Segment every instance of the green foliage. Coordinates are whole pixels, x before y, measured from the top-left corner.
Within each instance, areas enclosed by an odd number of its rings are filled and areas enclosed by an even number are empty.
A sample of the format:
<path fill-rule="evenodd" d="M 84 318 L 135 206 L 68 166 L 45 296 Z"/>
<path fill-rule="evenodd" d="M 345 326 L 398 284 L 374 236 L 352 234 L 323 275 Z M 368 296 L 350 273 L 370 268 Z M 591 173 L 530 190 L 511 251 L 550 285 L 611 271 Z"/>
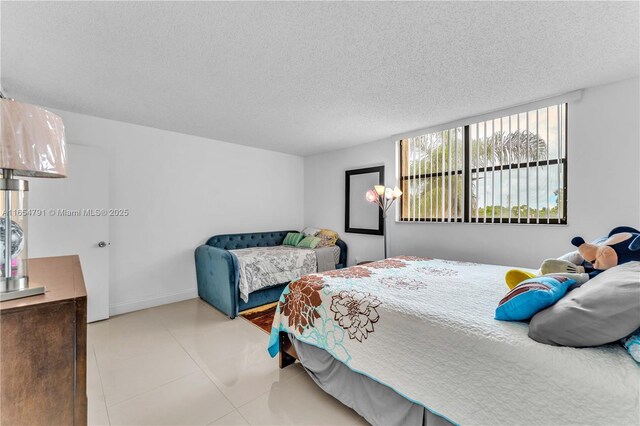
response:
<path fill-rule="evenodd" d="M 547 153 L 547 145 L 545 140 L 530 132 L 524 131 L 509 132 L 496 132 L 486 139 L 472 139 L 470 155 L 472 168 L 523 163 L 533 161 L 546 159 Z M 427 136 L 416 137 L 409 140 L 409 174 L 413 175 L 434 173 L 446 170 L 462 170 L 464 150 L 460 131 L 452 129 Z"/>
<path fill-rule="evenodd" d="M 511 133 L 505 132 L 496 132 L 487 139 L 471 139 L 471 163 L 473 168 L 480 167 L 525 163 L 533 161 L 546 159 L 547 153 L 547 145 L 545 141 L 533 133 L 525 131 L 516 131 Z"/>
<path fill-rule="evenodd" d="M 409 216 L 417 218 L 436 218 L 462 217 L 463 213 L 464 186 L 462 173 L 410 180 L 405 191 L 405 205 Z M 525 131 L 505 132 L 498 131 L 486 138 L 471 139 L 470 155 L 472 168 L 478 168 L 511 164 L 512 166 L 533 161 L 547 159 L 547 142 L 533 133 Z M 408 163 L 409 175 L 415 176 L 463 169 L 464 150 L 460 128 L 409 139 Z M 555 191 L 558 203 L 547 212 L 546 207 L 539 209 L 524 205 L 508 207 L 498 205 L 482 207 L 478 207 L 477 190 L 477 179 L 471 176 L 471 205 L 472 217 L 476 217 L 499 218 L 517 218 L 558 217 L 558 205 L 562 206 L 564 195 Z"/>

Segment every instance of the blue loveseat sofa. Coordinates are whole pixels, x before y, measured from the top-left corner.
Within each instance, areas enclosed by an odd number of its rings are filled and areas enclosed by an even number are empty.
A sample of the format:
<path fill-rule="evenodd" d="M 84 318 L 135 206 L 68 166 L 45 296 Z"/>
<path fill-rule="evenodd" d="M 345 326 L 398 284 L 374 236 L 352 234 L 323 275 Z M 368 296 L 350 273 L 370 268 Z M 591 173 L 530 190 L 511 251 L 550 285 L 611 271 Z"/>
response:
<path fill-rule="evenodd" d="M 275 231 L 269 232 L 218 235 L 209 238 L 205 244 L 195 249 L 195 260 L 198 290 L 199 297 L 228 316 L 232 319 L 236 317 L 240 311 L 277 301 L 287 283 L 280 284 L 253 292 L 246 304 L 239 296 L 239 273 L 237 257 L 228 250 L 256 247 L 265 247 L 282 245 L 287 233 L 296 231 Z M 337 269 L 344 268 L 347 263 L 347 246 L 342 240 L 338 240 L 336 244 L 341 248 L 339 262 L 336 266 Z"/>

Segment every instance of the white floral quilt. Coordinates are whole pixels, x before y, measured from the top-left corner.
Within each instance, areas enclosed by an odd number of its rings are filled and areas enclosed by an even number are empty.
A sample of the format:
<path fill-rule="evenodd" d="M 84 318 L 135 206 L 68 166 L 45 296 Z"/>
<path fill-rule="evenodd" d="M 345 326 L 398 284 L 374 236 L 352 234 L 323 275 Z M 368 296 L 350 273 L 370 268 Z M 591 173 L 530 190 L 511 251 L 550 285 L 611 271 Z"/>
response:
<path fill-rule="evenodd" d="M 503 280 L 508 267 L 409 257 L 398 257 L 360 266 L 305 276 L 287 286 L 280 299 L 274 319 L 269 348 L 272 357 L 278 353 L 278 331 L 291 332 L 298 340 L 322 348 L 352 369 L 388 386 L 405 397 L 458 424 L 512 425 L 599 424 L 639 424 L 640 369 L 620 345 L 581 349 L 543 345 L 527 338 L 528 324 L 521 322 L 502 322 L 494 320 L 495 306 L 508 290 Z"/>
<path fill-rule="evenodd" d="M 239 290 L 242 300 L 248 303 L 249 293 L 260 289 L 294 280 L 304 275 L 316 272 L 317 268 L 316 253 L 311 249 L 305 249 L 281 245 L 269 247 L 256 247 L 234 250 L 229 250 L 238 258 L 239 274 Z"/>

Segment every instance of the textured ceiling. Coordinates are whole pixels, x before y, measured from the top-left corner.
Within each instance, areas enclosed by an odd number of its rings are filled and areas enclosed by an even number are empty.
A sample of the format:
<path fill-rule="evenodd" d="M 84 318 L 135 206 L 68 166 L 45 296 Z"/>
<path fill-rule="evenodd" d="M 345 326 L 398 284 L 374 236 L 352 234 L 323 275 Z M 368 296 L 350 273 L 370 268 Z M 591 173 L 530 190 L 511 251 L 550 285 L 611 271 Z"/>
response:
<path fill-rule="evenodd" d="M 375 2 L 316 3 L 184 2 L 1 2 L 1 83 L 5 93 L 15 98 L 55 108 L 300 155 L 307 155 L 353 145 L 569 91 L 639 75 L 639 4 L 603 2 Z"/>

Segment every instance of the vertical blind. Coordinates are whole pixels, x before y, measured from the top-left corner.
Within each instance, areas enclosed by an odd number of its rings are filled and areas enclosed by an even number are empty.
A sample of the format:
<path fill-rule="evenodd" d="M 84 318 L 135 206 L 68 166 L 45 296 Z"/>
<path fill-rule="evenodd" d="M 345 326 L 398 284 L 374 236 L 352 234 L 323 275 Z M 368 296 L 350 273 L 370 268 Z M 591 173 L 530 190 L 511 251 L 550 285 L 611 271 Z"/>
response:
<path fill-rule="evenodd" d="M 404 196 L 402 198 L 402 217 L 411 220 L 450 221 L 462 221 L 464 208 L 463 202 L 464 156 L 464 147 L 461 127 L 454 128 L 401 141 L 402 161 L 402 188 Z"/>
<path fill-rule="evenodd" d="M 454 128 L 400 140 L 401 183 L 404 194 L 400 211 L 400 221 L 415 221 L 509 223 L 566 223 L 566 138 L 567 104 L 559 104 L 478 122 Z"/>

